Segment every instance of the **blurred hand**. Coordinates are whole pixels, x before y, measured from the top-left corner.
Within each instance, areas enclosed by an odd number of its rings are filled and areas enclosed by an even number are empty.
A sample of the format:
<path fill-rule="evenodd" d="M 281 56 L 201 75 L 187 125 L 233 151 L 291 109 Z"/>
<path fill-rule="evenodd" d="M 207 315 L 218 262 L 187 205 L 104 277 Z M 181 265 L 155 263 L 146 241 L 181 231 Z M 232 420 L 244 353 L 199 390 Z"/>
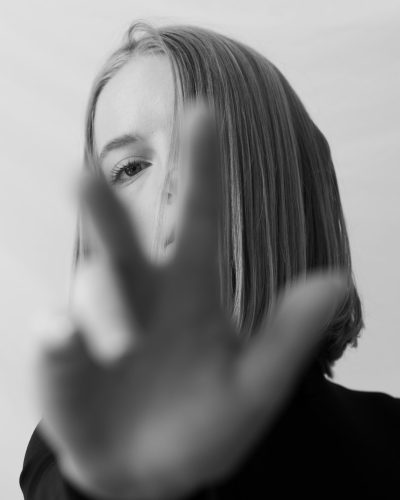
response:
<path fill-rule="evenodd" d="M 220 306 L 217 260 L 217 227 L 218 197 L 214 159 L 215 137 L 212 119 L 202 110 L 193 114 L 188 124 L 186 180 L 173 256 L 164 266 L 154 265 L 143 252 L 133 222 L 112 190 L 99 178 L 87 179 L 82 188 L 82 208 L 93 225 L 98 243 L 97 249 L 78 269 L 70 311 L 53 322 L 49 332 L 58 340 L 43 345 L 38 361 L 37 379 L 43 417 L 40 429 L 56 451 L 64 475 L 84 491 L 99 498 L 127 499 L 178 498 L 191 493 L 197 488 L 232 473 L 260 435 L 268 430 L 313 353 L 346 288 L 344 274 L 328 271 L 301 277 L 276 296 L 271 314 L 246 343 Z"/>

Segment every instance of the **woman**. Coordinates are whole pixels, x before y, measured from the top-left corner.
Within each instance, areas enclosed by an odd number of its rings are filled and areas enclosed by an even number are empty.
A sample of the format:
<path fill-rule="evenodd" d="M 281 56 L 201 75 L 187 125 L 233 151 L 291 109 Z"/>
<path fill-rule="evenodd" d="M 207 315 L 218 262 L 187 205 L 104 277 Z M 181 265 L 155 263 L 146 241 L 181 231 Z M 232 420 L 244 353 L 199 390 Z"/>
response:
<path fill-rule="evenodd" d="M 389 395 L 349 390 L 331 381 L 333 365 L 348 345 L 354 345 L 363 326 L 361 305 L 353 279 L 349 243 L 329 146 L 285 78 L 272 63 L 248 46 L 211 31 L 190 26 L 152 27 L 139 21 L 131 26 L 121 47 L 110 56 L 95 82 L 88 105 L 84 166 L 92 173 L 80 190 L 81 212 L 75 256 L 76 272 L 69 311 L 46 328 L 51 336 L 38 361 L 38 383 L 43 416 L 29 443 L 20 480 L 25 500 L 66 499 L 285 498 L 304 495 L 308 498 L 334 498 L 347 493 L 358 498 L 394 498 L 397 486 L 400 403 Z"/>

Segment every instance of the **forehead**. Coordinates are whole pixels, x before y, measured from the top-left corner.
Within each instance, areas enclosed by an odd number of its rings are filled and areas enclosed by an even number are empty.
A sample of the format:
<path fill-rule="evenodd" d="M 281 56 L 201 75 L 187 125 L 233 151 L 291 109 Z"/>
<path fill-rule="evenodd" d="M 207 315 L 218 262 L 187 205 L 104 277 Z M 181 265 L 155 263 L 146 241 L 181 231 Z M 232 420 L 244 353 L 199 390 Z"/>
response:
<path fill-rule="evenodd" d="M 136 133 L 146 138 L 160 131 L 165 131 L 170 128 L 173 114 L 174 96 L 174 86 L 172 72 L 168 58 L 162 55 L 134 55 L 107 83 L 101 92 L 97 101 L 94 125 L 95 142 L 99 151 L 106 142 L 117 136 L 129 133 Z"/>

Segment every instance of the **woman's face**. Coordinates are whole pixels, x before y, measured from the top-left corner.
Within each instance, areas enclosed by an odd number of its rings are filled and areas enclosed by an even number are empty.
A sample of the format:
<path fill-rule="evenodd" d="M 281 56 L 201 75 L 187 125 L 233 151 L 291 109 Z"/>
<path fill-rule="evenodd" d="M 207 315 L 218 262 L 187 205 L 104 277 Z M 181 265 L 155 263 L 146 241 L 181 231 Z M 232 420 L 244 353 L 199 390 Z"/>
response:
<path fill-rule="evenodd" d="M 114 186 L 132 217 L 145 250 L 150 253 L 155 232 L 157 202 L 166 172 L 172 126 L 174 99 L 174 87 L 172 71 L 167 57 L 160 55 L 135 55 L 126 65 L 119 70 L 105 86 L 100 95 L 97 104 L 94 125 L 94 136 L 96 149 L 100 159 L 100 165 L 108 181 Z M 175 193 L 169 192 L 165 215 L 165 224 L 163 230 L 163 242 L 171 237 Z"/>

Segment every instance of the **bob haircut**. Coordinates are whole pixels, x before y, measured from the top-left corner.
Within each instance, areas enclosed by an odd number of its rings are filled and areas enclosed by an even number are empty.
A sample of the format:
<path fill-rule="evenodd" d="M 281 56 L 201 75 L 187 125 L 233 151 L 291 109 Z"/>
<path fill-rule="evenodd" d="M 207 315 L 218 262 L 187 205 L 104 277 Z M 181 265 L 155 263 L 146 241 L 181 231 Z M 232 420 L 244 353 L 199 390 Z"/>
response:
<path fill-rule="evenodd" d="M 175 101 L 168 172 L 159 204 L 159 221 L 162 217 L 166 189 L 178 155 L 177 123 L 184 104 L 197 97 L 205 98 L 214 108 L 219 131 L 220 163 L 222 186 L 222 224 L 219 237 L 219 263 L 222 303 L 244 337 L 258 327 L 269 311 L 277 291 L 303 273 L 315 270 L 340 268 L 347 273 L 349 286 L 347 294 L 327 327 L 317 354 L 317 360 L 326 376 L 333 377 L 332 366 L 342 355 L 348 344 L 355 348 L 360 331 L 364 326 L 361 303 L 355 286 L 348 236 L 335 172 L 327 140 L 312 120 L 295 91 L 275 65 L 251 47 L 211 30 L 188 25 L 173 25 L 156 28 L 144 21 L 139 20 L 132 23 L 125 34 L 122 45 L 110 55 L 94 81 L 86 112 L 84 158 L 84 168 L 97 169 L 97 154 L 94 139 L 94 121 L 97 100 L 104 86 L 135 54 L 162 54 L 169 58 L 175 83 Z M 86 254 L 82 224 L 79 219 L 74 255 L 74 266 Z"/>

